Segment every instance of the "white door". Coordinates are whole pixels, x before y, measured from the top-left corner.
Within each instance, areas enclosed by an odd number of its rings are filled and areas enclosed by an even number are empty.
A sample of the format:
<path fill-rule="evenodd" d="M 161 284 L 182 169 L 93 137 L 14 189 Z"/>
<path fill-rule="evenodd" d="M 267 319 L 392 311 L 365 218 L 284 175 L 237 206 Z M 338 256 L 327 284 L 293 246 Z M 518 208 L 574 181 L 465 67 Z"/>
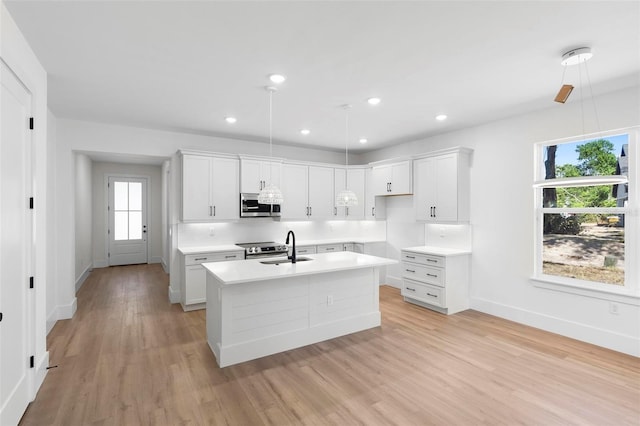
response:
<path fill-rule="evenodd" d="M 0 312 L 2 316 L 0 323 L 0 425 L 17 424 L 29 402 L 29 359 L 30 341 L 34 333 L 28 325 L 32 312 L 29 291 L 29 277 L 31 253 L 32 216 L 28 201 L 31 191 L 30 147 L 31 141 L 29 126 L 29 119 L 31 108 L 31 95 L 5 64 L 0 61 L 0 100 L 0 251 Z"/>
<path fill-rule="evenodd" d="M 109 225 L 108 229 L 109 245 L 109 266 L 148 263 L 147 252 L 147 178 L 120 177 L 110 176 L 108 180 L 109 188 Z"/>

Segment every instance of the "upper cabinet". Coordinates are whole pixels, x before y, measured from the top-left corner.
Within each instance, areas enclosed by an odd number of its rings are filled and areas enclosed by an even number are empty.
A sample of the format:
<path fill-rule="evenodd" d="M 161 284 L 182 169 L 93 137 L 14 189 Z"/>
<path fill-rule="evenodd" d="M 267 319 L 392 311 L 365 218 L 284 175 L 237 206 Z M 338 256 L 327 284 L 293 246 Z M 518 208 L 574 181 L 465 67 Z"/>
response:
<path fill-rule="evenodd" d="M 337 195 L 341 190 L 345 189 L 345 184 L 349 187 L 347 188 L 356 194 L 358 205 L 347 207 L 341 207 L 334 205 L 334 218 L 339 219 L 352 219 L 357 220 L 365 218 L 365 169 L 361 168 L 351 168 L 347 169 L 338 167 L 334 169 L 334 203 Z"/>
<path fill-rule="evenodd" d="M 406 160 L 394 163 L 373 166 L 372 172 L 373 188 L 373 194 L 378 196 L 391 195 L 403 195 L 412 193 L 412 185 L 411 160 Z"/>
<path fill-rule="evenodd" d="M 470 151 L 466 149 L 457 149 L 450 152 L 414 160 L 414 206 L 416 220 L 436 223 L 443 222 L 469 222 L 469 191 L 470 187 L 469 174 L 469 161 Z"/>
<path fill-rule="evenodd" d="M 369 220 L 384 219 L 386 218 L 386 198 L 381 196 L 376 196 L 375 191 L 375 185 L 373 179 L 373 169 L 370 167 L 365 170 L 365 194 L 364 207 L 365 219 Z"/>
<path fill-rule="evenodd" d="M 182 221 L 191 221 L 233 220 L 239 217 L 238 199 L 239 195 L 238 181 L 239 165 L 239 160 L 232 158 L 208 156 L 182 153 Z"/>
<path fill-rule="evenodd" d="M 240 162 L 240 192 L 245 193 L 258 193 L 270 183 L 280 187 L 281 179 L 281 171 L 282 167 L 281 160 L 259 159 L 245 158 L 241 157 Z"/>
<path fill-rule="evenodd" d="M 281 219 L 289 219 L 328 220 L 334 218 L 334 171 L 333 167 L 311 166 L 301 164 L 285 163 L 282 167 L 282 180 L 281 189 L 284 200 L 281 206 Z"/>

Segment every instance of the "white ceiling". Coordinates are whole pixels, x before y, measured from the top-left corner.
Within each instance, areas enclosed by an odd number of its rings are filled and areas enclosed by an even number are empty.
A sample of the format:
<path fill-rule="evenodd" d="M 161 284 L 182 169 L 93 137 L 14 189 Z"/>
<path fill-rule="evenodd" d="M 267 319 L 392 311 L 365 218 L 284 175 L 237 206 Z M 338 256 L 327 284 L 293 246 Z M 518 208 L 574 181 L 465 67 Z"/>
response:
<path fill-rule="evenodd" d="M 288 79 L 274 96 L 274 141 L 342 150 L 345 142 L 344 112 L 339 105 L 352 103 L 350 117 L 350 150 L 373 149 L 556 105 L 552 101 L 561 83 L 563 68 L 559 62 L 563 52 L 575 47 L 590 46 L 595 54 L 587 68 L 595 94 L 639 85 L 640 76 L 640 1 L 438 1 L 341 1 L 196 1 L 8 1 L 4 2 L 49 75 L 49 105 L 54 115 L 61 117 L 263 141 L 268 139 L 268 74 L 283 73 Z M 365 102 L 369 96 L 381 96 L 383 103 L 373 108 Z M 235 115 L 239 121 L 233 127 L 224 122 L 225 115 Z M 449 114 L 446 122 L 435 122 L 435 114 Z M 354 141 L 363 135 L 370 140 L 365 146 Z M 308 137 L 298 133 L 303 126 L 312 130 Z M 578 73 L 568 69 L 565 81 Z"/>

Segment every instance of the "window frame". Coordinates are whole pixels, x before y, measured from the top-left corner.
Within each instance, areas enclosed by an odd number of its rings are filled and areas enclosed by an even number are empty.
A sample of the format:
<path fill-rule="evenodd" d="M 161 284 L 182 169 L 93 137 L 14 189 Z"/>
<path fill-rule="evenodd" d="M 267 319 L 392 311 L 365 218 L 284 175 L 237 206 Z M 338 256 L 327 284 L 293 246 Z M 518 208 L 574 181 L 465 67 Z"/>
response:
<path fill-rule="evenodd" d="M 627 206 L 621 207 L 601 207 L 583 208 L 543 207 L 543 188 L 534 186 L 534 242 L 535 246 L 532 282 L 534 286 L 560 291 L 624 302 L 640 306 L 640 286 L 638 282 L 639 258 L 639 247 L 638 236 L 640 230 L 638 208 L 638 196 L 640 192 L 638 188 L 638 147 L 640 131 L 640 125 L 626 128 L 534 143 L 534 165 L 533 182 L 544 180 L 544 150 L 547 146 L 600 139 L 623 134 L 628 135 L 629 190 Z M 573 278 L 543 274 L 543 226 L 545 213 L 559 214 L 568 213 L 625 214 L 625 280 L 622 286 L 606 283 L 582 280 Z"/>

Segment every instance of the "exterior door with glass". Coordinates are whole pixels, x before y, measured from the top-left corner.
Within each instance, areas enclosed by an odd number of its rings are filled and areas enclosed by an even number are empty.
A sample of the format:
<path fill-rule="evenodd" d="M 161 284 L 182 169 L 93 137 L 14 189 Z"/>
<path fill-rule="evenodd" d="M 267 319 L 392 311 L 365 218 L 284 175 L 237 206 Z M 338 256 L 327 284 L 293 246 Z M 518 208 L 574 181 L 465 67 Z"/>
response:
<path fill-rule="evenodd" d="M 108 229 L 109 249 L 109 266 L 148 263 L 147 228 L 147 179 L 138 177 L 126 177 L 110 176 L 108 180 L 109 196 L 109 225 Z"/>

